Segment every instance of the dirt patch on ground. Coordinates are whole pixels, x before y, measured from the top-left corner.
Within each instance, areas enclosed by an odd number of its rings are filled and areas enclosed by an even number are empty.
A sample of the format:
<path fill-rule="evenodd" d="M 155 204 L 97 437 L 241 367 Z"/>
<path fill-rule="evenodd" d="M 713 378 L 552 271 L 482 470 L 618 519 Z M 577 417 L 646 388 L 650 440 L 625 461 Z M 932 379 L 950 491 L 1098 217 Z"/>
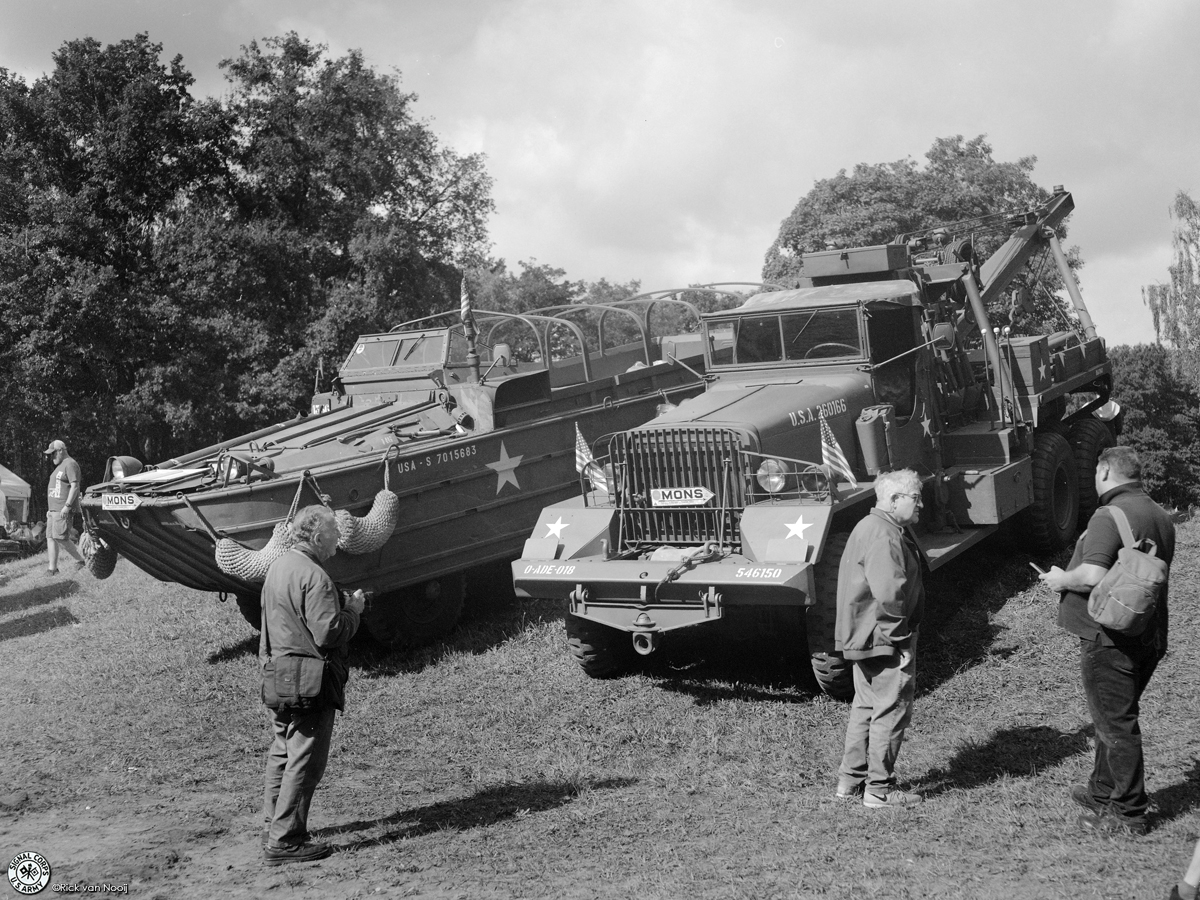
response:
<path fill-rule="evenodd" d="M 109 894 L 123 884 L 130 896 L 161 898 L 254 898 L 278 896 L 293 898 L 330 898 L 380 896 L 379 886 L 360 878 L 338 853 L 318 863 L 268 868 L 261 861 L 261 826 L 256 816 L 243 813 L 224 816 L 211 810 L 226 798 L 190 794 L 169 800 L 152 798 L 125 799 L 111 805 L 58 807 L 47 811 L 9 812 L 0 819 L 0 845 L 40 853 L 52 866 L 51 882 L 44 895 L 51 896 L 54 885 L 109 885 Z"/>

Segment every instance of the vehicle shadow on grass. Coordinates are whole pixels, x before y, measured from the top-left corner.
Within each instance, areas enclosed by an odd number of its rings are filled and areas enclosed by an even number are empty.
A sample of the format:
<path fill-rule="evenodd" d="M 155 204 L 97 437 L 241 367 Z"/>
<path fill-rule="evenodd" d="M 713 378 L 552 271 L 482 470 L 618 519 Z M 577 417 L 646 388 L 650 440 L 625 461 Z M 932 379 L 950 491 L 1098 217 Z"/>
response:
<path fill-rule="evenodd" d="M 0 642 L 16 638 L 38 634 L 62 627 L 79 624 L 78 620 L 73 615 L 66 607 L 58 606 L 0 624 Z"/>
<path fill-rule="evenodd" d="M 1032 556 L 1013 537 L 1003 532 L 984 542 L 967 554 L 925 577 L 926 609 L 919 640 L 917 698 L 932 693 L 948 680 L 993 656 L 1007 656 L 1014 649 L 994 646 L 1004 630 L 991 620 L 1012 598 L 1027 591 L 1036 581 L 1036 576 L 1026 563 Z M 1041 558 L 1044 565 L 1065 564 L 1068 553 L 1060 558 Z"/>
<path fill-rule="evenodd" d="M 41 585 L 23 590 L 8 596 L 0 597 L 0 615 L 4 615 L 25 610 L 38 606 L 42 606 L 62 600 L 80 591 L 79 584 L 74 581 L 61 581 L 45 585 Z"/>
<path fill-rule="evenodd" d="M 1091 725 L 1083 726 L 1072 732 L 1063 732 L 1049 726 L 1035 725 L 1000 729 L 982 743 L 970 743 L 954 755 L 945 766 L 932 770 L 921 779 L 922 790 L 928 797 L 956 788 L 971 789 L 1008 777 L 1020 778 L 1031 776 L 1088 750 Z"/>
<path fill-rule="evenodd" d="M 468 606 L 461 622 L 446 636 L 423 646 L 405 649 L 391 649 L 374 642 L 361 627 L 350 646 L 349 667 L 361 677 L 366 679 L 417 673 L 449 656 L 465 654 L 480 655 L 531 627 L 562 619 L 561 605 L 554 601 L 512 601 L 483 606 Z M 256 632 L 233 644 L 223 646 L 208 655 L 207 663 L 216 664 L 258 654 L 260 636 Z"/>
<path fill-rule="evenodd" d="M 489 826 L 527 814 L 542 812 L 563 806 L 590 790 L 620 789 L 637 783 L 633 778 L 609 778 L 580 783 L 566 780 L 500 784 L 485 788 L 468 797 L 445 801 L 413 809 L 400 811 L 378 819 L 362 820 L 313 831 L 313 837 L 330 838 L 351 833 L 384 829 L 383 833 L 341 845 L 340 850 L 349 851 L 391 843 L 399 840 L 451 830 L 460 831 Z"/>

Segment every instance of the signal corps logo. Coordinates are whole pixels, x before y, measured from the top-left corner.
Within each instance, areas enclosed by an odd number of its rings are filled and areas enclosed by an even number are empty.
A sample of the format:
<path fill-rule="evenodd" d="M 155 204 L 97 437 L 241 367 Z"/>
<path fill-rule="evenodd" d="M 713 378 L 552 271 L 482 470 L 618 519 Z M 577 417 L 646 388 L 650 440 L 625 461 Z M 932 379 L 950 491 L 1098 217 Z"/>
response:
<path fill-rule="evenodd" d="M 10 884 L 17 893 L 25 895 L 37 894 L 48 885 L 51 875 L 51 867 L 47 860 L 38 853 L 27 851 L 17 854 L 8 864 L 8 879 Z"/>

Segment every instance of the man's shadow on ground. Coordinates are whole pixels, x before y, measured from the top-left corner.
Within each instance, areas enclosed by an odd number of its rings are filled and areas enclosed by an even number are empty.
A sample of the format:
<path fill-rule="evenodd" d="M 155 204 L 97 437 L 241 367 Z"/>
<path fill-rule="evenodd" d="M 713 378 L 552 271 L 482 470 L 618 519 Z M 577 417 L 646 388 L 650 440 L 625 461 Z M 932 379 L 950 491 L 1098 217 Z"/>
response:
<path fill-rule="evenodd" d="M 1091 725 L 1083 726 L 1073 732 L 1062 732 L 1046 725 L 1008 727 L 997 731 L 982 743 L 969 745 L 959 750 L 944 767 L 933 769 L 921 779 L 922 791 L 927 796 L 934 796 L 956 788 L 973 789 L 1005 777 L 1026 778 L 1052 767 L 1071 757 L 1088 750 Z"/>
<path fill-rule="evenodd" d="M 1193 759 L 1191 771 L 1180 782 L 1153 792 L 1149 797 L 1152 810 L 1158 810 L 1151 815 L 1151 824 L 1156 827 L 1183 816 L 1200 805 L 1200 759 Z"/>
<path fill-rule="evenodd" d="M 637 783 L 633 778 L 608 778 L 580 784 L 572 781 L 541 781 L 503 784 L 485 788 L 468 797 L 445 801 L 371 820 L 363 820 L 316 830 L 312 836 L 328 839 L 351 832 L 360 832 L 382 828 L 385 833 L 369 838 L 361 838 L 341 846 L 345 852 L 390 843 L 403 839 L 450 830 L 463 831 L 479 827 L 487 827 L 518 816 L 541 812 L 566 805 L 588 790 L 619 789 Z"/>

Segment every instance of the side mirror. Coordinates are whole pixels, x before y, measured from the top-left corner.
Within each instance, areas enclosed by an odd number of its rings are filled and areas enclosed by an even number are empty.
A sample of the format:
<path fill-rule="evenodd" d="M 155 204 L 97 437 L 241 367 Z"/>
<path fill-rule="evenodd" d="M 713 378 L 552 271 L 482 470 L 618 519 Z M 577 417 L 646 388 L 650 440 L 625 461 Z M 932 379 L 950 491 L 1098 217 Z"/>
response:
<path fill-rule="evenodd" d="M 933 327 L 933 337 L 932 344 L 935 349 L 946 351 L 954 348 L 956 344 L 956 332 L 954 326 L 948 323 L 939 323 Z"/>
<path fill-rule="evenodd" d="M 492 352 L 494 363 L 502 367 L 509 367 L 512 357 L 512 353 L 511 346 L 507 343 L 500 342 L 493 345 Z"/>

